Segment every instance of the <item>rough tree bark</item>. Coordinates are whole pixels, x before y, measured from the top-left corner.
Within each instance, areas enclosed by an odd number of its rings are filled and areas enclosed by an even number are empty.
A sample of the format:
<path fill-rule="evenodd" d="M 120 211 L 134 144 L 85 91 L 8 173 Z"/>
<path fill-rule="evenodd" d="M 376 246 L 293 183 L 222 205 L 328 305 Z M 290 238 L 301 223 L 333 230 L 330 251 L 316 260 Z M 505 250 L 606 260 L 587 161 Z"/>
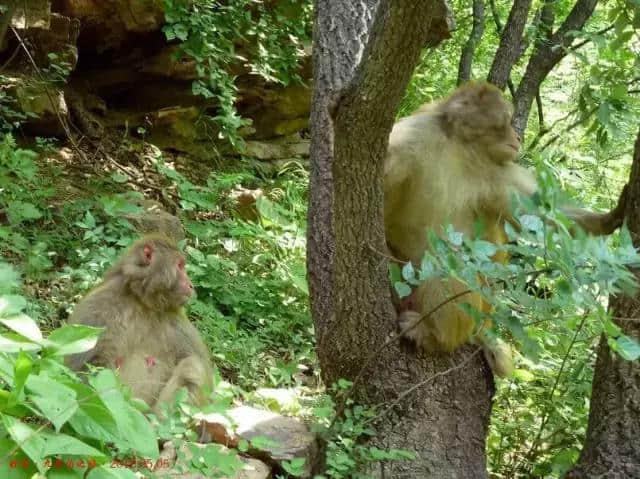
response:
<path fill-rule="evenodd" d="M 573 31 L 581 30 L 586 22 L 592 15 L 598 0 L 578 0 L 564 21 L 554 34 L 549 32 L 548 41 L 539 41 L 533 54 L 529 60 L 525 73 L 517 89 L 514 101 L 514 113 L 512 123 L 516 131 L 522 136 L 526 128 L 533 100 L 539 90 L 541 84 L 549 73 L 566 55 L 566 49 L 572 44 L 574 37 L 568 34 Z M 541 25 L 548 25 L 548 21 L 544 19 L 544 10 Z M 546 2 L 549 6 L 549 12 L 553 12 L 551 4 L 553 0 Z"/>
<path fill-rule="evenodd" d="M 473 0 L 472 9 L 473 25 L 468 39 L 463 48 L 459 64 L 457 83 L 459 85 L 469 80 L 471 77 L 473 58 L 477 47 L 484 33 L 485 19 L 485 0 Z"/>
<path fill-rule="evenodd" d="M 522 52 L 521 48 L 524 28 L 526 24 L 532 0 L 515 0 L 502 33 L 499 46 L 494 58 L 487 80 L 497 86 L 502 90 L 506 87 L 512 69 Z M 492 3 L 492 9 L 495 13 L 495 7 Z M 495 25 L 499 25 L 498 20 Z"/>
<path fill-rule="evenodd" d="M 569 479 L 598 479 L 636 478 L 640 477 L 640 361 L 627 361 L 610 351 L 606 338 L 602 338 L 600 342 L 593 385 L 590 414 L 586 440 L 580 457 L 576 466 L 565 478 Z M 640 248 L 640 131 L 635 146 L 634 158 L 629 182 L 628 199 L 625 215 L 627 225 L 631 233 L 635 247 Z M 640 293 L 633 298 L 625 296 L 613 297 L 611 303 L 612 316 L 625 319 L 616 321 L 625 334 L 640 339 Z M 636 270 L 635 273 L 640 281 L 640 270 Z"/>
<path fill-rule="evenodd" d="M 414 450 L 416 461 L 387 463 L 371 474 L 385 477 L 474 478 L 486 478 L 485 444 L 493 390 L 493 379 L 486 363 L 475 347 L 468 345 L 452 356 L 427 357 L 404 343 L 393 341 L 384 347 L 384 343 L 398 331 L 390 299 L 383 229 L 383 159 L 395 113 L 423 46 L 436 44 L 449 34 L 450 14 L 445 0 L 390 0 L 345 2 L 341 0 L 318 0 L 314 27 L 315 87 L 312 109 L 312 135 L 308 246 L 308 264 L 312 313 L 316 330 L 317 348 L 325 384 L 331 384 L 340 378 L 355 380 L 362 371 L 354 391 L 357 401 L 388 407 L 375 424 L 377 435 L 373 442 L 380 446 Z"/>

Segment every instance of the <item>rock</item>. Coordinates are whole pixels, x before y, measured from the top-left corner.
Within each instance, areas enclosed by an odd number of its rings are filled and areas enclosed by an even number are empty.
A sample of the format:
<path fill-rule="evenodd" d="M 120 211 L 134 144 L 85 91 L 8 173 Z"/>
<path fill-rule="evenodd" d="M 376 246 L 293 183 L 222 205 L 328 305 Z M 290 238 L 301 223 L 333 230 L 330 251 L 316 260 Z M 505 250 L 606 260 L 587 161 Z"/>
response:
<path fill-rule="evenodd" d="M 47 135 L 62 135 L 64 131 L 59 118 L 67 118 L 68 110 L 63 92 L 52 84 L 27 77 L 4 77 L 0 87 L 6 95 L 15 100 L 15 107 L 27 116 L 25 123 L 27 128 L 31 133 Z"/>
<path fill-rule="evenodd" d="M 257 455 L 266 460 L 279 463 L 297 458 L 305 459 L 303 478 L 310 478 L 318 456 L 318 447 L 315 435 L 308 431 L 305 425 L 296 419 L 267 411 L 246 406 L 240 406 L 227 411 L 230 421 L 218 414 L 204 415 L 199 416 L 206 422 L 206 429 L 211 431 L 211 425 L 216 423 L 215 430 L 224 432 L 222 440 L 231 444 L 237 444 L 240 438 L 252 442 L 250 452 L 253 457 Z M 269 444 L 262 443 L 259 438 L 268 439 Z M 231 425 L 235 425 L 235 433 Z"/>
<path fill-rule="evenodd" d="M 243 87 L 242 82 L 248 81 L 242 77 L 239 81 L 242 100 L 242 104 L 239 108 L 241 115 L 251 117 L 253 121 L 253 127 L 257 132 L 253 135 L 257 139 L 262 139 L 288 135 L 308 127 L 311 101 L 311 90 L 306 85 L 293 85 L 282 88 L 278 88 L 271 85 L 263 85 L 250 83 Z"/>
<path fill-rule="evenodd" d="M 294 143 L 281 143 L 257 141 L 246 141 L 246 154 L 261 160 L 267 160 L 290 159 L 297 156 L 308 157 L 310 149 L 310 144 L 308 140 L 300 140 Z"/>
<path fill-rule="evenodd" d="M 75 69 L 78 59 L 78 52 L 76 44 L 80 29 L 80 24 L 79 20 L 67 17 L 53 12 L 50 16 L 49 26 L 45 29 L 31 29 L 27 31 L 25 35 L 33 46 L 33 54 L 35 62 L 41 67 L 55 65 L 58 71 L 63 71 L 70 72 Z"/>
<path fill-rule="evenodd" d="M 271 468 L 263 462 L 256 459 L 251 458 L 247 458 L 241 457 L 241 460 L 244 464 L 243 468 L 238 473 L 235 477 L 238 479 L 266 479 L 270 477 L 271 472 Z"/>
<path fill-rule="evenodd" d="M 278 413 L 285 412 L 293 413 L 301 409 L 298 399 L 300 393 L 295 389 L 271 388 L 259 388 L 253 393 L 261 402 L 263 404 L 271 410 Z"/>
<path fill-rule="evenodd" d="M 190 140 L 197 140 L 197 133 L 194 124 L 200 114 L 200 110 L 195 107 L 169 107 L 158 110 L 152 117 L 153 119 L 154 129 L 159 128 L 165 130 L 170 137 L 178 136 Z"/>
<path fill-rule="evenodd" d="M 17 29 L 24 29 L 33 28 L 48 29 L 50 25 L 51 3 L 49 0 L 21 0 L 11 19 L 11 25 Z"/>
<path fill-rule="evenodd" d="M 151 32 L 159 29 L 164 22 L 163 0 L 60 0 L 58 9 L 70 16 L 97 25 L 121 24 L 127 32 Z"/>
<path fill-rule="evenodd" d="M 171 78 L 183 80 L 192 80 L 197 78 L 196 67 L 197 63 L 193 58 L 186 55 L 178 56 L 179 49 L 179 45 L 169 45 L 161 50 L 158 54 L 146 60 L 141 66 L 141 71 Z"/>

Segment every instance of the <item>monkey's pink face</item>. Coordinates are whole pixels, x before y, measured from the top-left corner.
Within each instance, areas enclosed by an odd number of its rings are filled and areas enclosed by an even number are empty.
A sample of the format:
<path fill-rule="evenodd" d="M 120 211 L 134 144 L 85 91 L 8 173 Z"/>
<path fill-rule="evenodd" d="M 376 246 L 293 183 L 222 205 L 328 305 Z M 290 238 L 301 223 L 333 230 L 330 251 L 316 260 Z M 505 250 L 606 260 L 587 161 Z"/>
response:
<path fill-rule="evenodd" d="M 142 278 L 139 288 L 136 288 L 138 296 L 149 306 L 162 311 L 172 309 L 183 306 L 194 294 L 194 287 L 186 271 L 185 259 L 177 250 L 150 243 L 143 246 L 141 250 L 143 270 L 141 274 Z"/>
<path fill-rule="evenodd" d="M 186 266 L 184 258 L 180 257 L 178 260 L 176 267 L 176 287 L 175 287 L 177 296 L 184 298 L 182 304 L 186 303 L 191 297 L 194 293 L 194 288 L 192 283 L 186 271 Z"/>

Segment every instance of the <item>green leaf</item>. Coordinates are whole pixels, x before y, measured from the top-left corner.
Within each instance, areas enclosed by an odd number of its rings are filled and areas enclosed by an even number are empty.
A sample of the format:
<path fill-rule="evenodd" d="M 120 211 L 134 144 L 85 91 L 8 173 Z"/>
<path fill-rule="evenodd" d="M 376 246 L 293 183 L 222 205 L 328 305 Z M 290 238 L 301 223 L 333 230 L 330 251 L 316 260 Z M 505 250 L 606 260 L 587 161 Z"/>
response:
<path fill-rule="evenodd" d="M 394 262 L 390 262 L 388 267 L 389 269 L 389 277 L 392 283 L 394 283 L 400 281 L 402 277 L 401 274 L 401 270 L 400 266 L 396 263 Z"/>
<path fill-rule="evenodd" d="M 32 371 L 33 363 L 32 359 L 29 355 L 22 351 L 21 351 L 15 361 L 14 366 L 13 383 L 12 394 L 16 399 L 20 395 L 27 379 Z"/>
<path fill-rule="evenodd" d="M 4 295 L 0 297 L 0 317 L 7 317 L 16 315 L 20 313 L 26 306 L 26 300 L 22 296 L 12 295 Z"/>
<path fill-rule="evenodd" d="M 524 369 L 516 369 L 514 372 L 514 378 L 518 379 L 524 382 L 530 382 L 536 379 L 535 375 L 529 371 Z"/>
<path fill-rule="evenodd" d="M 130 178 L 128 176 L 120 172 L 115 172 L 111 174 L 111 178 L 114 182 L 122 184 L 127 182 Z"/>
<path fill-rule="evenodd" d="M 46 443 L 44 451 L 44 456 L 51 456 L 63 454 L 68 455 L 90 457 L 94 458 L 107 457 L 104 453 L 97 449 L 73 437 L 63 434 L 41 433 L 46 440 Z"/>
<path fill-rule="evenodd" d="M 630 361 L 633 361 L 640 358 L 640 343 L 634 338 L 624 335 L 622 335 L 616 339 L 616 343 L 618 347 L 618 351 L 623 358 Z"/>
<path fill-rule="evenodd" d="M 15 418 L 4 414 L 0 414 L 4 427 L 15 443 L 19 444 L 21 449 L 31 460 L 42 473 L 44 472 L 43 463 L 45 456 L 43 453 L 46 445 L 44 439 L 37 431 L 26 424 Z"/>
<path fill-rule="evenodd" d="M 58 432 L 69 418 L 74 415 L 78 407 L 75 391 L 61 383 L 54 380 L 46 375 L 41 374 L 36 376 L 32 375 L 27 379 L 26 386 L 27 390 L 31 393 L 29 397 L 36 405 L 42 413 L 54 426 Z"/>
<path fill-rule="evenodd" d="M 539 216 L 527 214 L 520 216 L 519 220 L 522 227 L 530 231 L 535 232 L 543 231 L 544 225 L 542 220 Z"/>
<path fill-rule="evenodd" d="M 101 442 L 115 442 L 118 435 L 118 429 L 114 419 L 110 412 L 99 397 L 96 395 L 94 390 L 82 383 L 75 382 L 68 385 L 75 391 L 79 407 L 73 417 L 69 418 L 68 424 L 81 436 L 94 439 Z"/>
<path fill-rule="evenodd" d="M 303 458 L 295 458 L 290 461 L 283 461 L 281 464 L 283 468 L 288 473 L 296 477 L 300 477 L 304 474 L 305 470 L 304 471 L 305 459 Z"/>
<path fill-rule="evenodd" d="M 91 469 L 87 476 L 87 479 L 138 479 L 138 477 L 132 470 L 125 468 L 115 468 L 110 465 L 104 465 Z"/>
<path fill-rule="evenodd" d="M 406 297 L 410 295 L 412 291 L 411 287 L 406 283 L 404 282 L 395 282 L 394 285 L 395 290 L 400 298 L 402 298 Z"/>
<path fill-rule="evenodd" d="M 48 336 L 48 341 L 52 344 L 50 345 L 55 351 L 53 356 L 61 356 L 85 352 L 92 349 L 96 345 L 99 335 L 104 329 L 75 324 L 69 324 L 61 327 L 55 330 Z"/>
<path fill-rule="evenodd" d="M 0 352 L 11 353 L 16 353 L 22 351 L 37 351 L 41 349 L 40 345 L 30 342 L 24 340 L 24 338 L 16 336 L 17 337 L 13 337 L 9 335 L 0 335 Z"/>
<path fill-rule="evenodd" d="M 36 322 L 32 319 L 24 314 L 20 314 L 9 318 L 4 318 L 0 316 L 0 322 L 10 329 L 14 331 L 27 339 L 39 344 L 44 343 L 42 334 Z M 0 298 L 0 311 L 2 311 L 2 298 Z"/>
<path fill-rule="evenodd" d="M 14 288 L 17 287 L 20 276 L 13 268 L 12 266 L 5 263 L 0 263 L 0 292 L 6 292 L 10 291 Z"/>
<path fill-rule="evenodd" d="M 280 214 L 281 209 L 275 204 L 265 197 L 260 195 L 256 200 L 256 205 L 257 209 L 261 216 L 263 220 L 267 220 L 269 222 L 277 225 L 284 226 L 288 225 L 289 223 L 285 217 Z"/>
<path fill-rule="evenodd" d="M 7 208 L 11 223 L 19 223 L 25 220 L 29 220 L 38 219 L 42 217 L 42 213 L 38 209 L 33 203 L 18 201 L 13 201 L 9 202 Z"/>
<path fill-rule="evenodd" d="M 4 479 L 31 479 L 37 471 L 36 467 L 26 454 L 23 453 L 13 440 L 5 438 L 0 440 L 0 456 L 2 459 L 0 462 L 0 477 Z"/>
<path fill-rule="evenodd" d="M 406 262 L 408 263 L 405 263 L 402 269 L 402 278 L 406 281 L 408 281 L 415 278 L 415 271 L 412 263 L 410 262 Z"/>
<path fill-rule="evenodd" d="M 107 408 L 111 413 L 116 423 L 119 432 L 118 437 L 125 441 L 130 447 L 146 458 L 157 459 L 159 453 L 157 441 L 153 428 L 143 414 L 125 400 L 123 396 L 113 371 L 105 369 L 100 371 L 96 376 L 90 378 L 90 382 Z"/>

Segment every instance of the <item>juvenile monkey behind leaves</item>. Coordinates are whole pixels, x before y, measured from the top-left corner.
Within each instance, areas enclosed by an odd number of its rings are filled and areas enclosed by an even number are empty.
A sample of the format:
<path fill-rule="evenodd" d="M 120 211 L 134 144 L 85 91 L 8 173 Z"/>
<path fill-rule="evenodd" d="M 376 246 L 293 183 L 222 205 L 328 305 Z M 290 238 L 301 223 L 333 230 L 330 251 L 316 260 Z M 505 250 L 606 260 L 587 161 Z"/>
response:
<path fill-rule="evenodd" d="M 441 235 L 443 225 L 451 223 L 455 230 L 473 237 L 475 223 L 479 221 L 484 225 L 485 240 L 502 245 L 506 240 L 504 220 L 513 221 L 510 210 L 511 195 L 516 192 L 531 196 L 537 189 L 535 178 L 526 170 L 514 162 L 520 146 L 520 139 L 511 126 L 511 109 L 499 89 L 487 83 L 467 83 L 442 100 L 422 107 L 416 113 L 397 122 L 391 132 L 384 172 L 384 210 L 385 232 L 389 248 L 397 258 L 418 264 L 428 246 L 427 233 L 430 229 Z M 491 312 L 490 305 L 477 293 L 462 294 L 469 288 L 455 279 L 432 279 L 421 284 L 410 297 L 400 302 L 400 308 L 409 308 L 399 314 L 402 330 L 414 326 L 405 335 L 427 351 L 450 352 L 469 340 L 474 328 L 474 320 L 458 306 L 465 302 L 484 313 Z M 623 205 L 619 204 L 613 212 L 600 214 L 577 209 L 567 209 L 564 213 L 592 234 L 609 234 L 622 223 Z M 495 373 L 501 376 L 509 375 L 512 370 L 511 350 L 504 342 L 490 339 L 481 328 L 476 339 L 483 347 L 487 359 Z M 423 316 L 442 303 L 458 294 L 462 295 L 445 304 L 427 317 Z M 507 262 L 506 254 L 496 254 L 494 261 Z"/>
<path fill-rule="evenodd" d="M 173 241 L 161 235 L 147 235 L 133 244 L 129 250 L 105 275 L 102 283 L 92 290 L 77 304 L 69 322 L 104 328 L 94 349 L 69 357 L 69 366 L 78 371 L 87 363 L 117 369 L 123 383 L 130 387 L 133 396 L 142 399 L 157 410 L 158 404 L 171 400 L 179 388 L 187 387 L 192 398 L 200 404 L 204 401 L 203 389 L 211 384 L 211 367 L 207 349 L 197 330 L 187 319 L 183 306 L 193 294 L 193 286 L 185 270 L 185 260 Z"/>

